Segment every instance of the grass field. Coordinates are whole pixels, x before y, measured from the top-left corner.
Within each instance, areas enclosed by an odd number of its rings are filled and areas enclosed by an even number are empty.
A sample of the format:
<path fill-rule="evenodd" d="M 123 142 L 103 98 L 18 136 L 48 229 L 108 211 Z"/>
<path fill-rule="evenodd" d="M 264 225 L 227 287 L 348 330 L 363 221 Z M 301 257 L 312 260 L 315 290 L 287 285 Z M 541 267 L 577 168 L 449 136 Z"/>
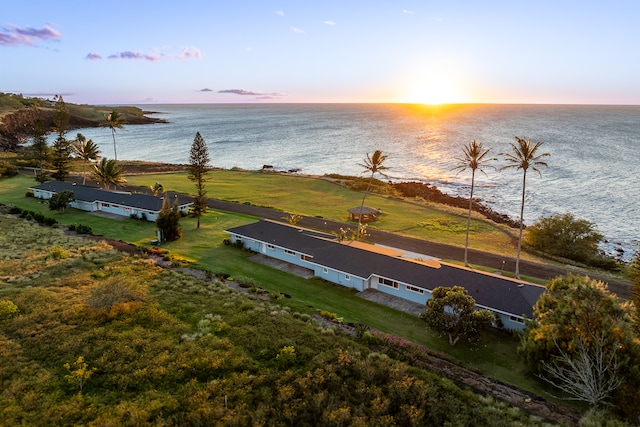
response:
<path fill-rule="evenodd" d="M 360 205 L 363 194 L 343 187 L 326 178 L 300 175 L 265 173 L 254 171 L 222 170 L 214 170 L 209 173 L 208 196 L 227 201 L 247 202 L 257 206 L 274 207 L 288 212 L 331 219 L 341 221 L 348 221 L 348 208 Z M 368 195 L 365 204 L 381 209 L 384 213 L 377 222 L 368 224 L 370 228 L 388 231 L 459 246 L 464 246 L 466 227 L 466 211 L 425 202 Z M 470 247 L 477 249 L 513 257 L 516 253 L 512 238 L 505 229 L 474 214 L 471 226 Z M 194 193 L 194 184 L 188 180 L 186 172 L 148 175 L 127 176 L 128 184 L 147 187 L 157 181 L 163 184 L 165 190 L 183 193 Z"/>

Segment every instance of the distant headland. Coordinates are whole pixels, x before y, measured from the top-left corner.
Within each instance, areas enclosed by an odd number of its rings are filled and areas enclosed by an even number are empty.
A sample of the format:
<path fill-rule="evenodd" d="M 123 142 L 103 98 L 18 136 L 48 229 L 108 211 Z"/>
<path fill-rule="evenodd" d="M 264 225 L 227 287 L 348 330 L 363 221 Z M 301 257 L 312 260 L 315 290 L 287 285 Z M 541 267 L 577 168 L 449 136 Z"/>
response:
<path fill-rule="evenodd" d="M 0 93 L 0 151 L 15 151 L 19 146 L 27 141 L 33 134 L 34 120 L 39 119 L 44 131 L 48 133 L 52 131 L 54 126 L 53 119 L 54 102 L 50 100 L 41 98 L 30 98 L 17 94 Z M 69 129 L 75 129 L 93 127 L 97 127 L 106 123 L 106 116 L 113 111 L 117 111 L 128 125 L 142 124 L 167 123 L 167 120 L 147 116 L 154 112 L 144 111 L 137 107 L 129 106 L 96 106 L 65 103 L 69 113 Z"/>

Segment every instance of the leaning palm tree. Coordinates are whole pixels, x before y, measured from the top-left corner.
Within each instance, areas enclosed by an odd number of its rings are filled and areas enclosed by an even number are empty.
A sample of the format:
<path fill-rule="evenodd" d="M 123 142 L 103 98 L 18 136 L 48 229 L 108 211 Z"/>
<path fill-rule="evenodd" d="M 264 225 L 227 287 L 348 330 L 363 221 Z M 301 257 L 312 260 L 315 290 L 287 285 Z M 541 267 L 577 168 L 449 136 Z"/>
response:
<path fill-rule="evenodd" d="M 378 173 L 386 178 L 388 176 L 382 171 L 390 169 L 383 165 L 383 164 L 387 157 L 379 150 L 375 150 L 371 156 L 368 152 L 363 164 L 358 164 L 366 169 L 361 173 L 369 172 L 371 173 L 367 188 L 363 196 L 360 211 L 358 218 L 358 230 L 356 234 L 356 240 L 358 240 L 360 236 L 362 227 L 362 211 L 363 213 L 365 199 L 370 190 L 375 174 Z"/>
<path fill-rule="evenodd" d="M 111 185 L 118 186 L 126 182 L 126 179 L 122 178 L 122 168 L 120 164 L 113 159 L 102 158 L 98 164 L 94 164 L 94 168 L 93 175 L 96 179 L 104 184 L 105 189 L 109 190 Z"/>
<path fill-rule="evenodd" d="M 126 121 L 122 118 L 119 112 L 114 110 L 106 116 L 107 123 L 101 125 L 101 126 L 110 128 L 112 133 L 113 140 L 114 146 L 114 158 L 117 162 L 117 156 L 116 141 L 115 137 L 116 129 L 121 129 L 123 125 Z"/>
<path fill-rule="evenodd" d="M 97 146 L 91 139 L 87 140 L 85 136 L 80 133 L 78 133 L 76 138 L 73 143 L 72 147 L 74 152 L 77 157 L 83 160 L 83 186 L 86 182 L 86 164 L 91 161 L 96 161 L 100 152 Z"/>
<path fill-rule="evenodd" d="M 490 150 L 491 149 L 484 149 L 482 142 L 477 142 L 474 140 L 464 146 L 463 151 L 464 156 L 456 159 L 457 165 L 454 169 L 460 172 L 471 169 L 472 173 L 467 222 L 465 246 L 464 259 L 465 266 L 468 266 L 468 256 L 469 236 L 473 197 L 475 185 L 475 176 L 476 170 L 486 174 L 483 169 L 491 161 L 497 160 L 494 158 L 488 158 L 486 157 Z"/>
<path fill-rule="evenodd" d="M 525 137 L 516 137 L 516 144 L 511 143 L 512 153 L 501 153 L 508 164 L 500 169 L 501 171 L 507 169 L 523 169 L 522 196 L 520 216 L 520 223 L 518 245 L 515 272 L 516 278 L 520 279 L 519 269 L 519 265 L 523 232 L 524 224 L 524 220 L 523 216 L 524 212 L 526 181 L 527 172 L 529 168 L 536 172 L 541 176 L 541 172 L 538 167 L 548 167 L 546 162 L 539 160 L 550 155 L 549 153 L 542 153 L 538 154 L 538 150 L 544 142 L 538 142 L 531 144 L 530 139 Z"/>

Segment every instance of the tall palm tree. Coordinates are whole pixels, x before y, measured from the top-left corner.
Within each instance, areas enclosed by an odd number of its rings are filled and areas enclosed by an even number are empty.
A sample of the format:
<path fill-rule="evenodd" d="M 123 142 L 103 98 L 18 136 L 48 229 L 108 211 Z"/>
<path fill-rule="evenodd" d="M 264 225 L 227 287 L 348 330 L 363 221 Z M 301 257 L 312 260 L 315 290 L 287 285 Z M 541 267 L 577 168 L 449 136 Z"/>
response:
<path fill-rule="evenodd" d="M 78 133 L 76 138 L 73 143 L 72 148 L 77 157 L 83 160 L 83 186 L 86 182 L 86 164 L 91 161 L 96 161 L 100 152 L 96 144 L 91 139 L 87 140 L 85 136 L 80 133 Z"/>
<path fill-rule="evenodd" d="M 366 169 L 361 173 L 369 172 L 371 173 L 367 188 L 363 196 L 360 212 L 358 219 L 358 229 L 356 235 L 356 240 L 358 240 L 360 236 L 360 232 L 362 225 L 362 213 L 364 206 L 365 199 L 370 190 L 375 174 L 378 173 L 386 178 L 388 176 L 383 171 L 390 169 L 382 164 L 387 159 L 387 155 L 385 155 L 379 150 L 375 150 L 371 156 L 368 152 L 363 164 L 357 164 Z"/>
<path fill-rule="evenodd" d="M 541 176 L 541 172 L 539 167 L 548 167 L 547 163 L 540 160 L 544 157 L 550 156 L 550 153 L 542 153 L 538 154 L 538 150 L 543 143 L 539 141 L 532 145 L 529 138 L 523 137 L 516 137 L 516 144 L 511 143 L 512 153 L 501 153 L 508 164 L 500 169 L 501 171 L 507 169 L 523 169 L 522 194 L 519 235 L 516 263 L 515 272 L 516 278 L 520 279 L 519 269 L 519 265 L 524 224 L 524 208 L 525 200 L 526 178 L 528 169 L 530 168 Z"/>
<path fill-rule="evenodd" d="M 464 259 L 465 266 L 468 266 L 468 254 L 469 236 L 473 197 L 475 185 L 475 176 L 476 170 L 486 174 L 483 169 L 491 161 L 497 160 L 494 158 L 488 158 L 486 157 L 490 150 L 491 149 L 484 149 L 482 142 L 477 142 L 474 140 L 464 146 L 463 151 L 464 156 L 456 159 L 457 165 L 454 169 L 460 172 L 471 169 L 472 173 L 467 222 Z"/>
<path fill-rule="evenodd" d="M 93 176 L 98 180 L 104 184 L 105 189 L 109 189 L 112 184 L 116 187 L 126 182 L 126 179 L 122 178 L 122 168 L 120 164 L 113 159 L 102 158 L 98 164 L 94 164 Z"/>
<path fill-rule="evenodd" d="M 121 129 L 123 125 L 126 121 L 122 118 L 119 112 L 114 110 L 106 116 L 106 120 L 107 120 L 106 124 L 101 125 L 104 127 L 109 127 L 111 130 L 113 139 L 114 147 L 114 158 L 117 162 L 117 156 L 116 141 L 115 137 L 116 129 Z"/>

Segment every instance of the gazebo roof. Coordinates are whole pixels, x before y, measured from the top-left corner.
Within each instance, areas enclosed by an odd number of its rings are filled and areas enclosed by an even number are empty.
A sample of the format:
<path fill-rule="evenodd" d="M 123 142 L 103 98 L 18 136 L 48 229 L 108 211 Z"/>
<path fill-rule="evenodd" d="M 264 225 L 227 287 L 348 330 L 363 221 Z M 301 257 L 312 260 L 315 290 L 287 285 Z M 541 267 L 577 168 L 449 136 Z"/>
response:
<path fill-rule="evenodd" d="M 365 215 L 376 215 L 380 214 L 380 210 L 378 209 L 366 206 L 358 206 L 351 208 L 347 211 L 352 214 Z"/>

